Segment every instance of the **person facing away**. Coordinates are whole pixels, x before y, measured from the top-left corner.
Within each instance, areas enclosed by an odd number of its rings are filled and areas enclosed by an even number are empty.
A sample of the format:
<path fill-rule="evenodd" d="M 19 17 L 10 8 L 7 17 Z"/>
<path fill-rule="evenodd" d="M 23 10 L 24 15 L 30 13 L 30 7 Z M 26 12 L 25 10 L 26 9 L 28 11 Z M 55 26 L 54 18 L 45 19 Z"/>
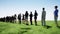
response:
<path fill-rule="evenodd" d="M 34 15 L 35 25 L 37 25 L 37 18 L 38 14 L 36 10 L 35 11 Z"/>
<path fill-rule="evenodd" d="M 58 8 L 57 10 L 58 6 L 55 6 L 54 17 L 54 19 L 55 21 L 57 27 L 58 25 L 57 21 L 58 17 Z"/>
<path fill-rule="evenodd" d="M 46 26 L 45 17 L 46 19 L 46 13 L 45 8 L 41 9 L 43 10 L 42 13 L 42 17 L 41 22 L 42 20 L 42 26 Z"/>
<path fill-rule="evenodd" d="M 28 25 L 28 14 L 29 16 L 28 11 L 26 11 L 25 16 L 26 25 Z"/>
<path fill-rule="evenodd" d="M 18 14 L 18 18 L 20 25 L 21 23 L 21 14 Z"/>
<path fill-rule="evenodd" d="M 32 26 L 33 24 L 32 23 L 32 19 L 33 15 L 31 11 L 29 17 L 30 15 L 30 22 Z"/>

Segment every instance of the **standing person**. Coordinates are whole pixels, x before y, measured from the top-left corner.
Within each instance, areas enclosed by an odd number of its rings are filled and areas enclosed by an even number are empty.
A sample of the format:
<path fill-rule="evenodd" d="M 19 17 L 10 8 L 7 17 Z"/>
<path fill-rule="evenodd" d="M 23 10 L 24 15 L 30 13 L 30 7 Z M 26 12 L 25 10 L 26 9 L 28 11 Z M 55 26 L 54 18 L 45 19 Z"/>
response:
<path fill-rule="evenodd" d="M 24 13 L 22 17 L 22 21 L 25 25 L 24 21 L 25 23 L 25 18 Z"/>
<path fill-rule="evenodd" d="M 58 6 L 55 6 L 54 17 L 54 19 L 55 21 L 57 27 L 58 25 L 57 21 L 58 17 L 58 8 L 57 10 Z"/>
<path fill-rule="evenodd" d="M 38 14 L 36 10 L 35 11 L 34 15 L 35 25 L 37 25 L 37 18 Z"/>
<path fill-rule="evenodd" d="M 28 11 L 26 11 L 25 16 L 26 25 L 28 25 L 28 14 L 29 16 Z"/>
<path fill-rule="evenodd" d="M 42 18 L 41 16 L 42 20 L 41 18 L 42 23 L 42 26 L 46 26 L 45 17 L 46 19 L 46 13 L 45 8 L 41 9 L 43 10 L 42 13 Z"/>
<path fill-rule="evenodd" d="M 21 14 L 18 15 L 19 24 L 21 24 Z"/>
<path fill-rule="evenodd" d="M 16 19 L 17 15 L 15 14 L 13 18 L 12 18 L 14 22 L 15 23 L 16 23 Z"/>
<path fill-rule="evenodd" d="M 30 15 L 30 22 L 32 26 L 33 24 L 32 23 L 32 19 L 33 15 L 31 11 L 29 17 Z"/>

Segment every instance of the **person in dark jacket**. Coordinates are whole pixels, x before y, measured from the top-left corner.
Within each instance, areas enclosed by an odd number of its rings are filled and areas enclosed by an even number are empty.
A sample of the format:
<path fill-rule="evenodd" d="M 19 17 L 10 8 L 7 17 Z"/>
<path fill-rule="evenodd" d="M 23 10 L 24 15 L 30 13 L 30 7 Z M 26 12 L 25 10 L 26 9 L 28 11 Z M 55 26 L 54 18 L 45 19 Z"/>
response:
<path fill-rule="evenodd" d="M 23 13 L 22 18 L 22 23 L 25 24 L 25 15 Z"/>
<path fill-rule="evenodd" d="M 30 22 L 32 26 L 33 24 L 32 23 L 32 19 L 33 15 L 31 11 L 29 17 L 30 15 Z"/>
<path fill-rule="evenodd" d="M 54 19 L 55 21 L 57 27 L 58 25 L 57 21 L 58 17 L 58 8 L 57 10 L 58 6 L 55 6 L 54 17 Z"/>
<path fill-rule="evenodd" d="M 21 14 L 18 14 L 18 19 L 20 25 L 21 23 Z"/>
<path fill-rule="evenodd" d="M 29 14 L 27 10 L 25 14 L 25 20 L 27 26 L 28 24 L 28 16 Z"/>
<path fill-rule="evenodd" d="M 13 20 L 15 24 L 16 23 L 16 19 L 17 15 L 16 14 L 13 16 Z"/>
<path fill-rule="evenodd" d="M 37 18 L 38 14 L 36 10 L 35 11 L 34 15 L 35 25 L 37 25 Z"/>

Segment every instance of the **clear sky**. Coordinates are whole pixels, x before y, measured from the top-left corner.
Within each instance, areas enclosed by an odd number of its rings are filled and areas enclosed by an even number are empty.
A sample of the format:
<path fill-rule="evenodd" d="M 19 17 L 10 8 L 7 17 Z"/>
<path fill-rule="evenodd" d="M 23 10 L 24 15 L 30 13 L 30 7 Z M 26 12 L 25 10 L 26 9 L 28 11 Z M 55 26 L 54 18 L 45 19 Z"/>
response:
<path fill-rule="evenodd" d="M 38 16 L 38 20 L 42 20 L 41 19 L 42 8 L 44 7 L 46 12 L 46 20 L 53 20 L 54 18 L 53 11 L 54 13 L 54 6 L 57 5 L 59 10 L 59 14 L 58 12 L 59 15 L 58 20 L 60 20 L 60 0 L 0 0 L 0 17 L 9 16 L 16 14 L 20 14 L 18 13 L 24 14 L 26 10 L 27 11 L 30 13 L 32 11 L 34 15 L 35 10 L 37 10 Z"/>

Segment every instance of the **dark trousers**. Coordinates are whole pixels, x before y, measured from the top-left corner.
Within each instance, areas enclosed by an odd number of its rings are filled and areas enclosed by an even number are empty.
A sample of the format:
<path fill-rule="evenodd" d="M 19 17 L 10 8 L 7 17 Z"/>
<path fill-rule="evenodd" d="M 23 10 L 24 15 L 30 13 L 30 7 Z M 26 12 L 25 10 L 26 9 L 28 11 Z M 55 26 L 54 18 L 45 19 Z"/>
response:
<path fill-rule="evenodd" d="M 32 22 L 32 19 L 30 19 L 31 26 L 32 24 L 33 26 Z"/>
<path fill-rule="evenodd" d="M 37 19 L 35 19 L 35 25 L 37 25 Z"/>
<path fill-rule="evenodd" d="M 19 20 L 19 24 L 21 24 L 21 20 Z"/>

